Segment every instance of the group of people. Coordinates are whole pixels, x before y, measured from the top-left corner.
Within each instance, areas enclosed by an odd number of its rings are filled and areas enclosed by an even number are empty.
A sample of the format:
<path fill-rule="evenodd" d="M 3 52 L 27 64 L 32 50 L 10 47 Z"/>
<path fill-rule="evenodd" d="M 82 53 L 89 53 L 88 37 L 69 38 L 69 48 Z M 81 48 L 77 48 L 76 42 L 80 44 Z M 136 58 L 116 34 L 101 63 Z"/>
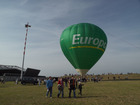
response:
<path fill-rule="evenodd" d="M 75 92 L 77 87 L 77 83 L 76 79 L 72 76 L 71 79 L 68 80 L 69 87 L 68 85 L 69 93 L 69 98 L 71 98 L 71 93 L 73 90 L 73 95 L 75 99 L 76 97 L 76 92 Z M 57 96 L 59 99 L 60 94 L 63 99 L 64 95 L 64 82 L 63 78 L 61 78 L 58 80 L 57 89 L 58 87 L 58 92 Z M 52 89 L 54 81 L 53 81 L 51 77 L 50 76 L 48 80 L 46 80 L 46 84 L 47 90 L 46 96 L 47 98 L 50 93 L 50 98 L 52 98 Z M 80 80 L 78 85 L 79 93 L 81 96 L 82 94 L 82 88 L 83 84 L 81 84 Z"/>

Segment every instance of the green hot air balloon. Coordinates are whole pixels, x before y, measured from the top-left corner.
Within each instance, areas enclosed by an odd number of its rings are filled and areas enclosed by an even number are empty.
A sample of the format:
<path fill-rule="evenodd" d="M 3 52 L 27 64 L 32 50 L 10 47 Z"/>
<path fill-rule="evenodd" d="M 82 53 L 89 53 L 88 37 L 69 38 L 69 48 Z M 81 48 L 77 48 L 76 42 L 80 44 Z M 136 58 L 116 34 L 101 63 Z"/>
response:
<path fill-rule="evenodd" d="M 82 75 L 86 74 L 87 73 L 89 69 L 91 69 L 94 64 L 100 59 L 104 52 L 106 48 L 107 44 L 107 38 L 105 34 L 102 29 L 97 26 L 93 24 L 87 23 L 82 23 L 78 24 L 75 24 L 68 27 L 63 31 L 60 38 L 60 42 L 61 48 L 64 54 L 69 61 L 78 72 Z"/>

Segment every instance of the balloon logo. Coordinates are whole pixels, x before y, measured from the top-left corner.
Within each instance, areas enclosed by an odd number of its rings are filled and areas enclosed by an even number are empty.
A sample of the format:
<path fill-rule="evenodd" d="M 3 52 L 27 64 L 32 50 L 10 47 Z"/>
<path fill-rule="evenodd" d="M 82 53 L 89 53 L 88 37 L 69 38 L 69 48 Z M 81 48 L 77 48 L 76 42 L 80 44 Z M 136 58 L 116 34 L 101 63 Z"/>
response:
<path fill-rule="evenodd" d="M 86 74 L 92 67 L 101 57 L 105 51 L 107 44 L 107 38 L 105 34 L 102 29 L 97 26 L 93 24 L 87 23 L 81 23 L 79 24 L 75 24 L 68 27 L 62 32 L 60 39 L 60 45 L 63 52 L 65 56 L 77 71 L 82 75 Z"/>

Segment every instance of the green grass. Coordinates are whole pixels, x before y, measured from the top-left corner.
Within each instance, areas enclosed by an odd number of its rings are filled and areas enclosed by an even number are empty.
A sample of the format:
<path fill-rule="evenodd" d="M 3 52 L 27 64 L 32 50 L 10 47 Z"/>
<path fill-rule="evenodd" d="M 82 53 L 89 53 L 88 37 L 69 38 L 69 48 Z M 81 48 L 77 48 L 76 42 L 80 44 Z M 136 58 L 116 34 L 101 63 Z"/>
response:
<path fill-rule="evenodd" d="M 77 98 L 68 98 L 68 90 L 67 86 L 64 90 L 65 90 L 65 98 L 57 98 L 57 92 L 58 94 L 57 85 L 56 82 L 53 87 L 53 97 L 52 99 L 48 98 L 45 97 L 46 93 L 46 86 L 44 85 L 39 86 L 29 85 L 23 85 L 19 84 L 17 85 L 13 82 L 6 82 L 5 84 L 1 84 L 0 82 L 0 105 L 140 105 L 140 81 L 138 80 L 136 81 L 102 81 L 98 83 L 90 82 L 84 83 L 83 90 L 83 95 L 81 96 L 77 95 Z M 78 89 L 77 88 L 76 93 L 78 93 Z"/>

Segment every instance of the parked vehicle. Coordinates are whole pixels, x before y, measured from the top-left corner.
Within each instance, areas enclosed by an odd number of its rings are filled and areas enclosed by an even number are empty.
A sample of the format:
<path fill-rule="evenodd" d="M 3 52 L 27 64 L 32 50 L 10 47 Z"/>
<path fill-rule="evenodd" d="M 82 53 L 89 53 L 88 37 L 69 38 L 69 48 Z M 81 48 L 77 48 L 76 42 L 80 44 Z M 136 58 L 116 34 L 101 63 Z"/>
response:
<path fill-rule="evenodd" d="M 25 84 L 29 83 L 35 85 L 39 84 L 38 83 L 37 79 L 35 79 L 31 77 L 25 77 L 21 80 L 21 84 L 25 85 Z"/>

